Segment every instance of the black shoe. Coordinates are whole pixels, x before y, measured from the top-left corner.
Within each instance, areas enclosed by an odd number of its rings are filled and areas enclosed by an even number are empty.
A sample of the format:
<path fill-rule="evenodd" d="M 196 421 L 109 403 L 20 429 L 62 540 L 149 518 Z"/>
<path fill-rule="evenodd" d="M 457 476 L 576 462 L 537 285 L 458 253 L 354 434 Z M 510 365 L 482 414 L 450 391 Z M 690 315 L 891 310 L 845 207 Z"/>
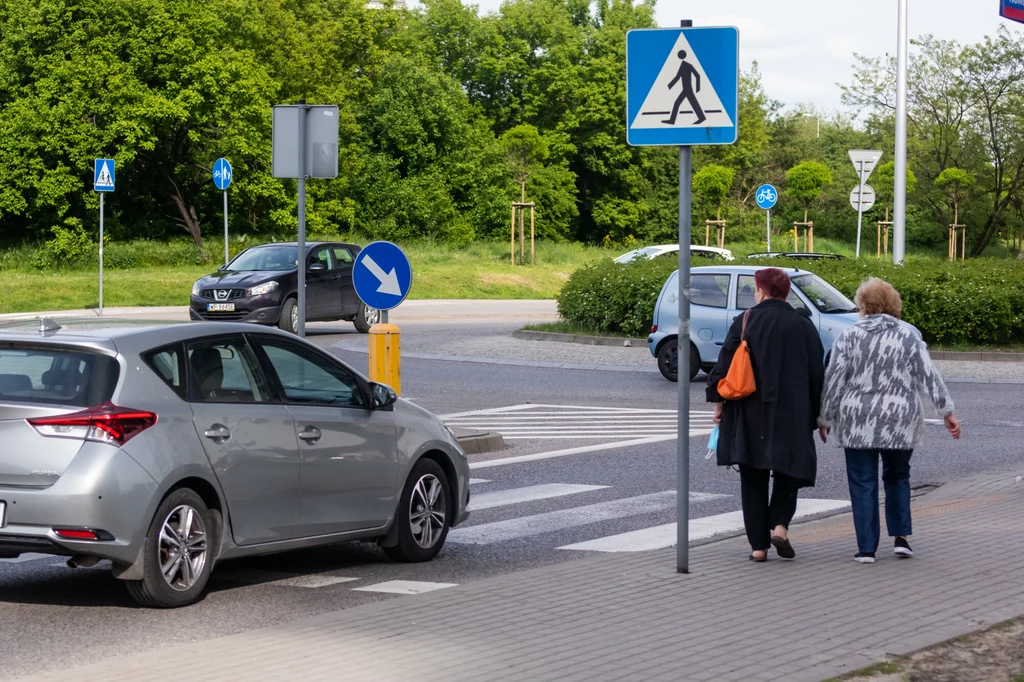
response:
<path fill-rule="evenodd" d="M 767 561 L 767 553 L 766 551 L 765 556 L 761 557 L 756 557 L 752 552 L 748 557 L 750 561 L 754 562 L 758 562 L 758 563 Z"/>
<path fill-rule="evenodd" d="M 775 548 L 780 558 L 787 559 L 795 559 L 796 553 L 789 540 L 778 536 L 772 536 L 771 543 Z"/>
<path fill-rule="evenodd" d="M 901 558 L 910 558 L 914 554 L 906 538 L 902 537 L 897 537 L 894 544 L 894 554 Z"/>
<path fill-rule="evenodd" d="M 873 552 L 870 553 L 866 552 L 859 552 L 855 555 L 854 560 L 863 564 L 871 564 L 875 563 L 875 553 Z"/>

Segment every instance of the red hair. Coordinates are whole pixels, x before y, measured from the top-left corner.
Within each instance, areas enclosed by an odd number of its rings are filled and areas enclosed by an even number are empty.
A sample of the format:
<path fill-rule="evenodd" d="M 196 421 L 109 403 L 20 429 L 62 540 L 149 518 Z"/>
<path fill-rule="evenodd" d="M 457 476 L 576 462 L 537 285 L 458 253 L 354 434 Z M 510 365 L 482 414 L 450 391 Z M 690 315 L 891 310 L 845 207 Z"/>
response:
<path fill-rule="evenodd" d="M 761 289 L 771 298 L 775 299 L 786 300 L 791 290 L 791 280 L 782 270 L 775 268 L 766 268 L 755 272 L 755 282 L 757 287 Z"/>

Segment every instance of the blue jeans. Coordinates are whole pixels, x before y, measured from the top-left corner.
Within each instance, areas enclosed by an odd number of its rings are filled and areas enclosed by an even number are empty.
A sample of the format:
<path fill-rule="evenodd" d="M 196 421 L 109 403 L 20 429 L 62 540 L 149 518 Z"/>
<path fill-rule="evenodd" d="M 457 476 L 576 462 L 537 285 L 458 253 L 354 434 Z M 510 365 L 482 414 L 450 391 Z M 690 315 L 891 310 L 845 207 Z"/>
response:
<path fill-rule="evenodd" d="M 913 450 L 884 450 L 878 449 L 862 450 L 846 448 L 847 473 L 859 552 L 876 553 L 880 539 L 878 464 L 881 457 L 883 470 L 882 477 L 885 488 L 886 525 L 890 537 L 910 536 L 912 532 L 910 501 L 910 461 Z"/>

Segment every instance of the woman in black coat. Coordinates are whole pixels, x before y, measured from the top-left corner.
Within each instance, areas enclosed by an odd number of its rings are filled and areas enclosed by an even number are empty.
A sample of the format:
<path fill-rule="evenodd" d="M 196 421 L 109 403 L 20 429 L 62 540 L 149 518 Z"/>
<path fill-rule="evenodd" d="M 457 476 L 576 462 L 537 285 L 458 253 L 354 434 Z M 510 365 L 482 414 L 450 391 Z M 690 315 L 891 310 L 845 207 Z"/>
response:
<path fill-rule="evenodd" d="M 741 496 L 746 533 L 752 548 L 751 561 L 765 561 L 770 544 L 775 547 L 780 557 L 790 559 L 796 556 L 788 537 L 788 527 L 795 513 L 799 488 L 814 486 L 816 474 L 816 450 L 812 435 L 816 429 L 824 378 L 824 349 L 814 324 L 786 302 L 791 286 L 790 278 L 780 269 L 767 268 L 755 274 L 756 304 L 749 312 L 746 334 L 757 391 L 742 400 L 724 401 L 717 389 L 720 380 L 725 377 L 741 340 L 744 315 L 738 316 L 732 325 L 708 384 L 707 399 L 716 405 L 715 418 L 720 425 L 717 460 L 720 466 L 738 466 L 741 480 Z M 769 481 L 773 473 L 776 482 L 769 502 Z"/>

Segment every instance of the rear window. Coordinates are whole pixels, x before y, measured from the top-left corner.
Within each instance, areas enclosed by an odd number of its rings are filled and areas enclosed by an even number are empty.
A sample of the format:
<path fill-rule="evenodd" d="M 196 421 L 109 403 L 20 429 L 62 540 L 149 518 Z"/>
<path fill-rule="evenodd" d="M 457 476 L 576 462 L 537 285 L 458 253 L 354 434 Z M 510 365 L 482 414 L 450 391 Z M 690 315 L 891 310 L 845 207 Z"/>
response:
<path fill-rule="evenodd" d="M 0 347 L 0 401 L 11 403 L 28 403 L 49 404 L 83 408 L 95 406 L 110 400 L 119 377 L 119 366 L 113 358 L 93 353 L 60 349 L 13 347 Z"/>

